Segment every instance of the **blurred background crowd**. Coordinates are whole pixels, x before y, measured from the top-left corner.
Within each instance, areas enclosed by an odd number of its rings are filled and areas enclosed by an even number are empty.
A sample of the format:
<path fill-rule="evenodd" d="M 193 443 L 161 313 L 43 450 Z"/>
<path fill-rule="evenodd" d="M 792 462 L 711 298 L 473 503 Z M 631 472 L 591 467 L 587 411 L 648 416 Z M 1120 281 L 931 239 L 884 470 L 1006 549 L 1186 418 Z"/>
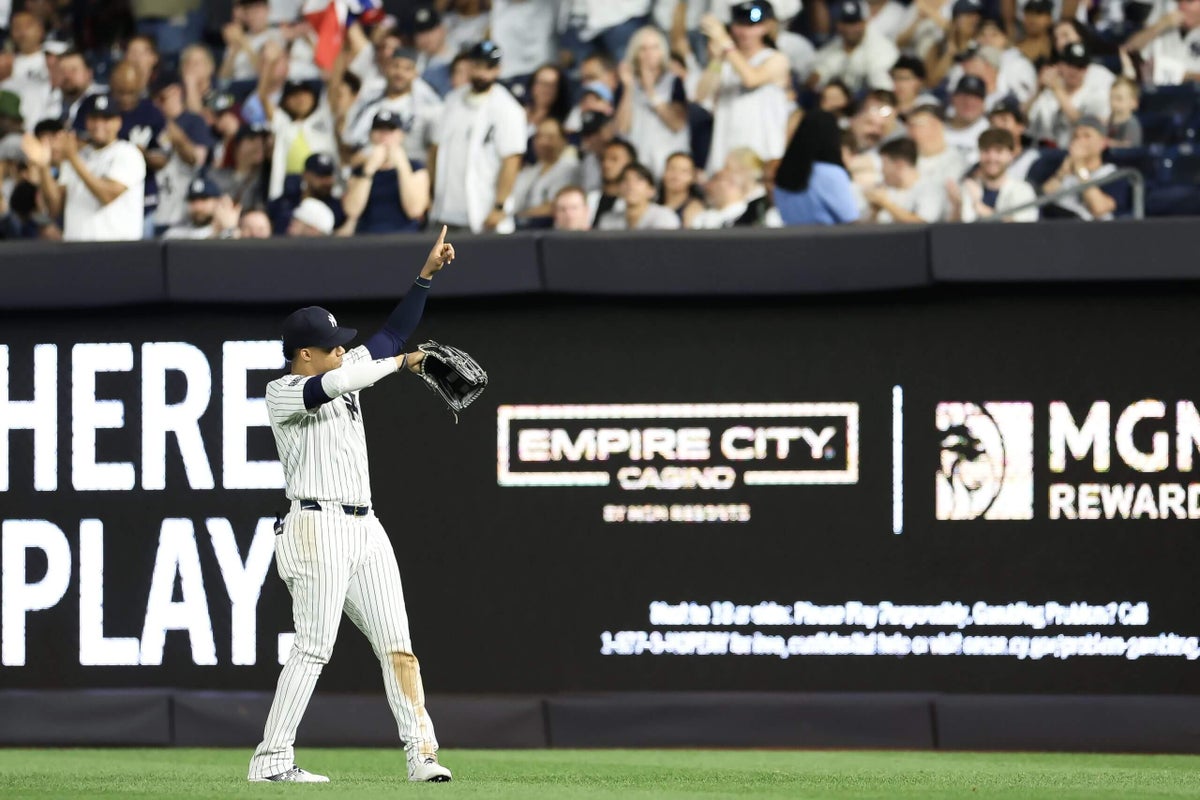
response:
<path fill-rule="evenodd" d="M 428 4 L 349 0 L 126 0 L 0 0 L 3 47 L 0 59 L 0 235 L 7 239 L 113 240 L 343 236 L 416 231 L 434 223 L 477 232 L 544 228 L 610 230 L 994 220 L 1028 222 L 1049 218 L 1105 220 L 1136 214 L 1200 214 L 1200 154 L 1192 150 L 1200 120 L 1200 0 L 505 0 L 436 0 Z"/>

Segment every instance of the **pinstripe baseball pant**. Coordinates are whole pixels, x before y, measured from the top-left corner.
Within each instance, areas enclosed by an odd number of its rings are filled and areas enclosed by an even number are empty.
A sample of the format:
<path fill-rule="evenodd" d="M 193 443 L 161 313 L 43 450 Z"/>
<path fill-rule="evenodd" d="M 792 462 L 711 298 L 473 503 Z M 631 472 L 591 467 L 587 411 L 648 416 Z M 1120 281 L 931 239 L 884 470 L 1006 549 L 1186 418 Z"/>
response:
<path fill-rule="evenodd" d="M 390 541 L 374 513 L 358 517 L 346 515 L 336 503 L 319 510 L 301 510 L 295 501 L 275 542 L 277 569 L 292 595 L 295 639 L 279 678 L 274 700 L 265 725 L 264 738 L 251 760 L 248 778 L 265 778 L 284 772 L 295 764 L 293 747 L 297 730 L 321 671 L 332 653 L 343 611 L 367 637 L 381 665 L 387 698 L 406 748 L 409 767 L 438 750 L 433 725 L 427 713 L 419 665 L 413 653 L 398 564 Z"/>

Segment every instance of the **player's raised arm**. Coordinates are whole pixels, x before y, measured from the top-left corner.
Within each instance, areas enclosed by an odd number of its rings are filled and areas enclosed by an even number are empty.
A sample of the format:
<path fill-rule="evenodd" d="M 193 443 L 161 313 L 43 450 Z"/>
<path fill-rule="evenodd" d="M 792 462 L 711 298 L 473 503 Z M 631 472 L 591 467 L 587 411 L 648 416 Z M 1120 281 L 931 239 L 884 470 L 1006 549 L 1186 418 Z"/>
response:
<path fill-rule="evenodd" d="M 364 343 L 373 358 L 395 357 L 402 353 L 405 343 L 420 321 L 433 276 L 455 258 L 454 246 L 446 241 L 447 227 L 443 225 L 439 236 L 432 248 L 417 278 L 403 299 L 390 314 L 382 328 Z"/>

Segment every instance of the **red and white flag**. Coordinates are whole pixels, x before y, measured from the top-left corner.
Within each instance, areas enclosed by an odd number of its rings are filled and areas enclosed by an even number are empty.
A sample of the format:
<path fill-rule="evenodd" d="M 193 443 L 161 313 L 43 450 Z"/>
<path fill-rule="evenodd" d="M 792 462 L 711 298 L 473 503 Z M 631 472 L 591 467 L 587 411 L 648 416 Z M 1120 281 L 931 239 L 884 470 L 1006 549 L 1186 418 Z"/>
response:
<path fill-rule="evenodd" d="M 317 66 L 327 70 L 331 68 L 337 55 L 342 49 L 347 27 L 357 20 L 361 20 L 366 24 L 373 24 L 383 18 L 383 10 L 380 0 L 305 0 L 302 12 L 305 19 L 317 33 L 318 38 L 314 60 Z"/>

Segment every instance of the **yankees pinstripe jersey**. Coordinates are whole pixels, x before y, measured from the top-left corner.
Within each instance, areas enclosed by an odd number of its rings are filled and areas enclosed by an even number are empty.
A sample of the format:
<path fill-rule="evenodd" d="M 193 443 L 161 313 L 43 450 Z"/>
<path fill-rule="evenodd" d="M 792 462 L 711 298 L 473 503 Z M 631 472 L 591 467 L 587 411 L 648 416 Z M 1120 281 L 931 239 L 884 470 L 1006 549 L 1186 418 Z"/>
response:
<path fill-rule="evenodd" d="M 270 423 L 285 476 L 287 497 L 292 500 L 307 499 L 352 505 L 371 505 L 371 496 L 367 448 L 358 391 L 350 392 L 310 410 L 305 407 L 304 388 L 306 381 L 322 378 L 289 374 L 270 382 L 267 387 L 266 400 Z M 364 345 L 345 352 L 343 366 L 371 360 L 371 355 Z"/>

